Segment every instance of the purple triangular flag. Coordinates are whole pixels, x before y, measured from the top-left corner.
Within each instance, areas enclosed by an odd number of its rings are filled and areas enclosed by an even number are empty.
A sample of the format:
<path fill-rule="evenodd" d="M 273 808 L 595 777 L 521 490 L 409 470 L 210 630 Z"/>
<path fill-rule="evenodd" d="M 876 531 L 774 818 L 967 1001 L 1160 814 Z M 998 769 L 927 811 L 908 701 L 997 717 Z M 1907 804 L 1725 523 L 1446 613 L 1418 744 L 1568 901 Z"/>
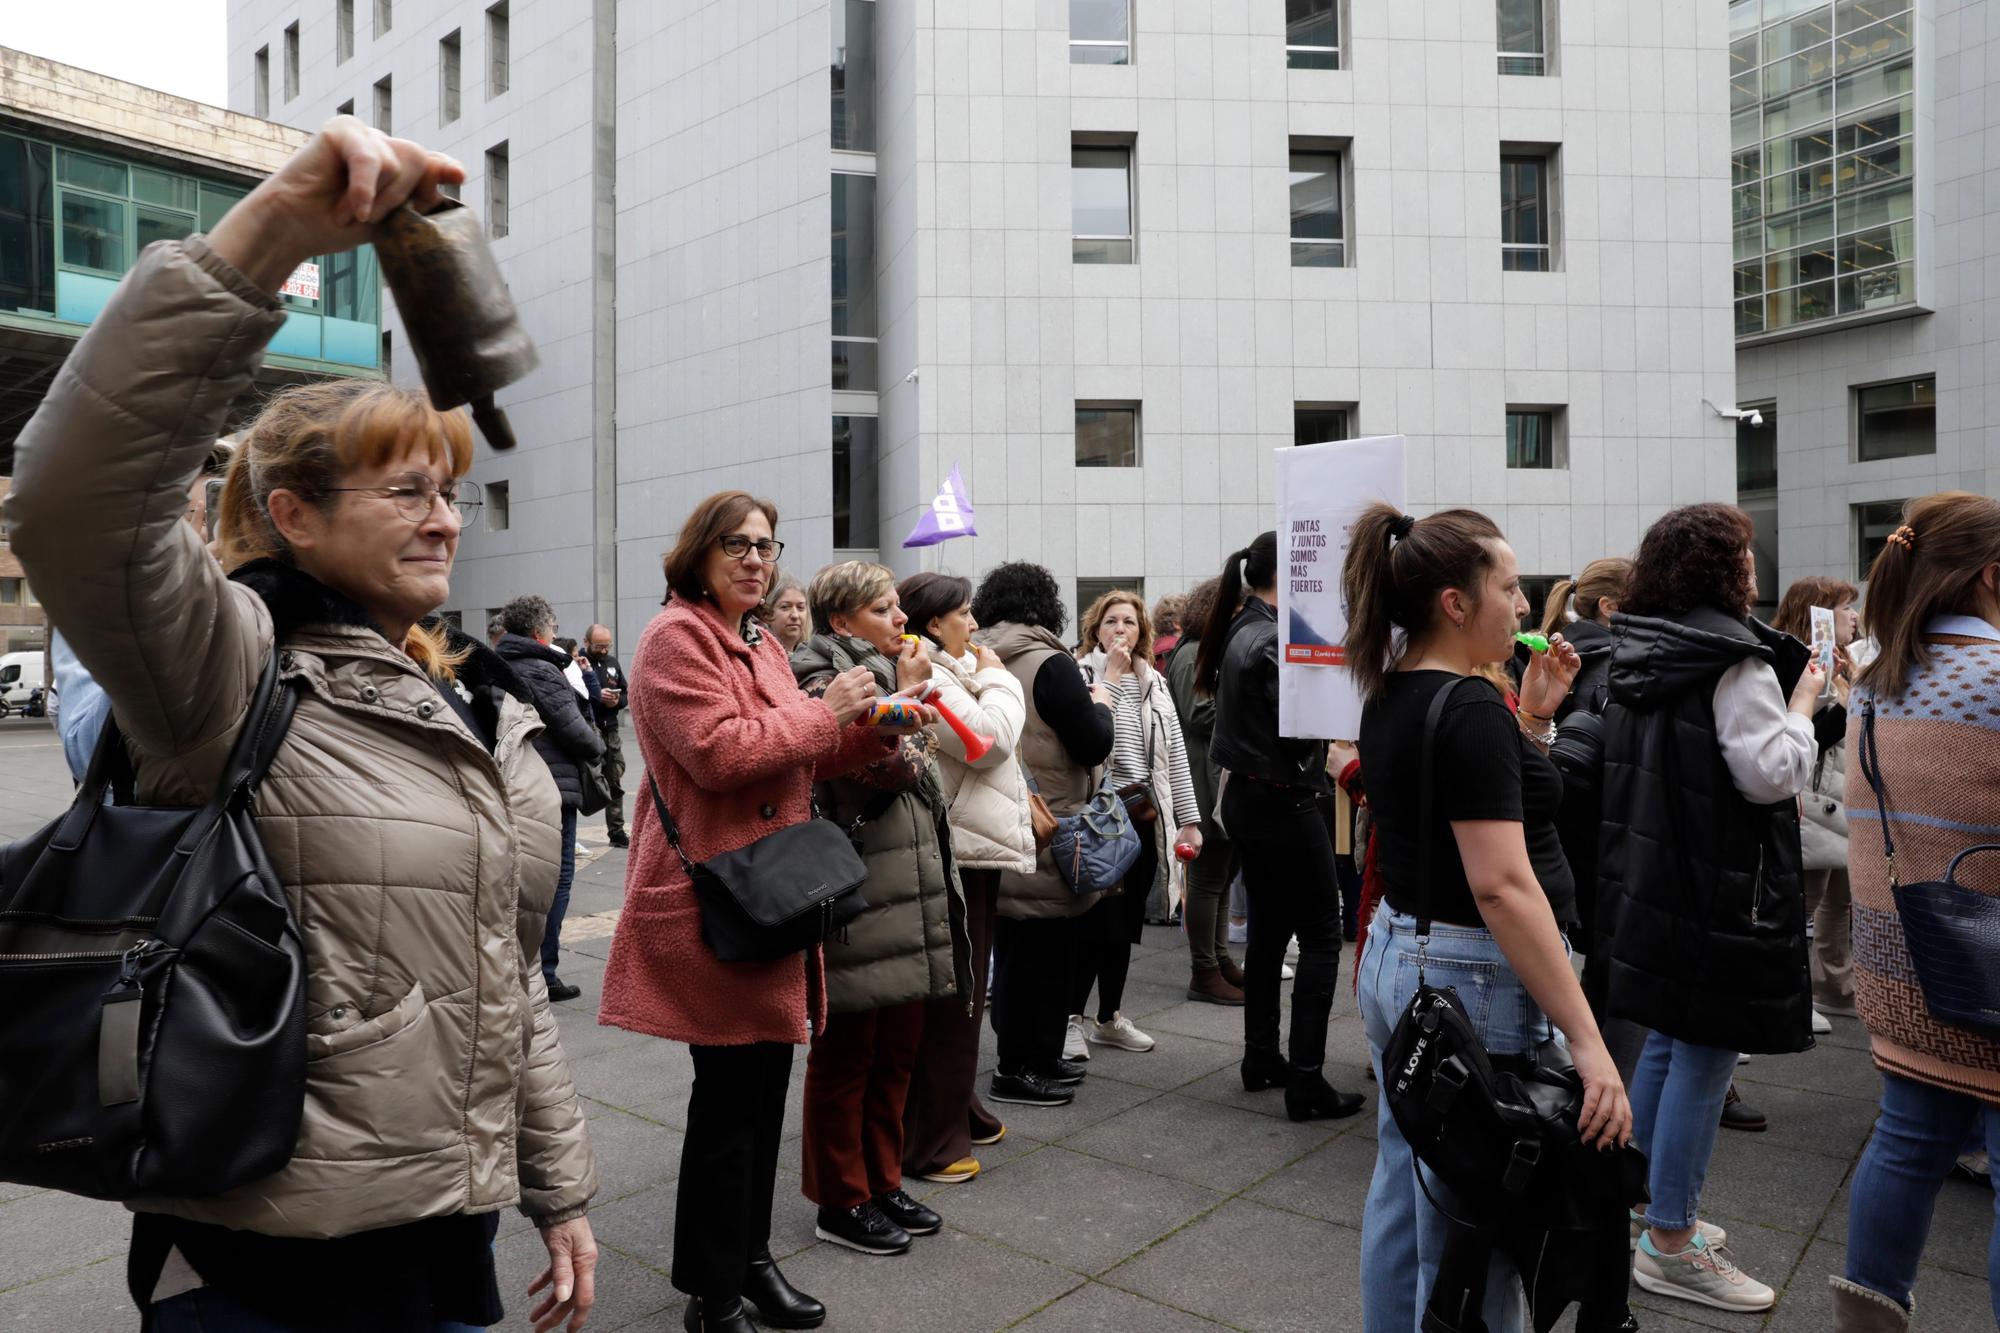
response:
<path fill-rule="evenodd" d="M 929 507 L 920 517 L 914 529 L 902 544 L 905 549 L 933 545 L 953 538 L 977 535 L 973 506 L 964 486 L 958 465 L 954 464 Z"/>

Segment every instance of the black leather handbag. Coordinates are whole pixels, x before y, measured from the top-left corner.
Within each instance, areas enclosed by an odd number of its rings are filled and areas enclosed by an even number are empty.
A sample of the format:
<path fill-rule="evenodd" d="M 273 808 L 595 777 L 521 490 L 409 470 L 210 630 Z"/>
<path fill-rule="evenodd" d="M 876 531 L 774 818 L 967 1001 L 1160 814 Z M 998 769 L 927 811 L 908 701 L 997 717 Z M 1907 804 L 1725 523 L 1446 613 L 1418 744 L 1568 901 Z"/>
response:
<path fill-rule="evenodd" d="M 2000 899 L 1957 883 L 1960 865 L 1971 856 L 2000 851 L 2000 844 L 1988 843 L 1965 848 L 1953 857 L 1942 880 L 1906 884 L 1900 881 L 1886 793 L 1875 736 L 1875 708 L 1871 699 L 1863 704 L 1859 756 L 1861 770 L 1876 798 L 1890 885 L 1909 955 L 1928 1011 L 1937 1021 L 2000 1042 Z"/>
<path fill-rule="evenodd" d="M 305 952 L 282 885 L 267 859 L 252 817 L 256 790 L 288 728 L 298 694 L 280 683 L 273 651 L 212 799 L 199 810 L 132 805 L 133 769 L 115 722 L 108 717 L 75 803 L 63 817 L 0 853 L 0 1180 L 112 1200 L 214 1194 L 275 1171 L 293 1155 L 303 1106 L 305 1066 Z"/>
<path fill-rule="evenodd" d="M 676 825 L 652 776 L 648 783 L 663 830 L 692 882 L 700 909 L 703 941 L 719 960 L 731 962 L 772 961 L 823 943 L 859 915 L 868 905 L 859 890 L 868 872 L 847 831 L 818 815 L 776 831 L 745 846 L 696 863 L 685 854 Z"/>

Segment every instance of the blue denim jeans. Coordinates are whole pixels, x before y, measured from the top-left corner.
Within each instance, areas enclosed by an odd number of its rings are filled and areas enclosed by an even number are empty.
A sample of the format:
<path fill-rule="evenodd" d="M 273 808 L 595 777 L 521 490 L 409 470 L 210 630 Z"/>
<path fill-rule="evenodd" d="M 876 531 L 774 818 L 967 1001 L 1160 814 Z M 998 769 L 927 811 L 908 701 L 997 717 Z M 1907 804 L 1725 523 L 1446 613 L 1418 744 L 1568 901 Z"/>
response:
<path fill-rule="evenodd" d="M 1414 1155 L 1391 1116 L 1386 1097 L 1378 1097 L 1378 1154 L 1363 1220 L 1361 1275 L 1365 1333 L 1418 1333 L 1450 1225 L 1423 1194 L 1413 1172 Z M 1552 1029 L 1487 930 L 1479 928 L 1433 924 L 1425 954 L 1425 980 L 1434 987 L 1454 989 L 1490 1053 L 1503 1055 L 1526 1054 L 1550 1038 Z M 1392 1031 L 1418 985 L 1416 922 L 1383 904 L 1373 920 L 1360 967 L 1359 1001 L 1379 1089 L 1387 1087 L 1381 1060 Z M 1483 1315 L 1489 1333 L 1518 1333 L 1524 1327 L 1524 1297 L 1520 1277 L 1511 1259 L 1496 1254 L 1487 1278 Z M 1426 1170 L 1423 1182 L 1432 1196 L 1449 1206 L 1449 1191 Z"/>
<path fill-rule="evenodd" d="M 1629 1089 L 1635 1145 L 1648 1156 L 1650 1203 L 1645 1214 L 1648 1225 L 1663 1230 L 1685 1229 L 1695 1224 L 1701 1190 L 1720 1126 L 1720 1115 L 1738 1058 L 1738 1052 L 1679 1041 L 1658 1032 L 1649 1032 Z"/>
<path fill-rule="evenodd" d="M 562 814 L 562 846 L 559 878 L 554 899 L 547 920 L 541 947 L 541 964 L 546 981 L 556 975 L 559 962 L 561 929 L 570 899 L 575 865 L 575 849 L 578 812 L 576 807 L 564 804 Z"/>
<path fill-rule="evenodd" d="M 204 1287 L 155 1303 L 149 1311 L 151 1333 L 289 1333 L 296 1326 L 269 1317 L 233 1299 L 216 1289 Z M 479 1326 L 447 1321 L 433 1325 L 433 1333 L 478 1333 Z"/>
<path fill-rule="evenodd" d="M 1973 1132 L 1989 1153 L 1989 1164 L 2000 1164 L 2000 1108 L 1971 1097 L 1884 1073 L 1879 1117 L 1852 1179 L 1846 1278 L 1909 1307 L 1939 1188 Z M 2000 1191 L 1995 1194 L 1996 1225 L 1989 1238 L 1989 1291 L 1996 1321 L 2000 1325 Z"/>

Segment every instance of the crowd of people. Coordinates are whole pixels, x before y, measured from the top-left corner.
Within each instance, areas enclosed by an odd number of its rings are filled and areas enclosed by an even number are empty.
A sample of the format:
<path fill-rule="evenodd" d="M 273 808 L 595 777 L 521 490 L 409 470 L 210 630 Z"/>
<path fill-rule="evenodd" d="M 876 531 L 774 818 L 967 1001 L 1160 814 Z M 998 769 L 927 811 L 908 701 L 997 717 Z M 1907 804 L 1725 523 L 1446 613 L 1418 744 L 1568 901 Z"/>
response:
<path fill-rule="evenodd" d="M 1749 518 L 1723 503 L 1666 512 L 1631 555 L 1594 560 L 1550 600 L 1544 648 L 1516 642 L 1528 605 L 1506 535 L 1483 513 L 1370 507 L 1352 527 L 1343 575 L 1349 664 L 1366 706 L 1352 744 L 1286 737 L 1279 721 L 1278 543 L 1264 531 L 1173 603 L 1113 590 L 1071 618 L 1049 569 L 1010 561 L 974 580 L 853 560 L 791 578 L 772 503 L 730 490 L 696 504 L 662 562 L 667 596 L 624 669 L 602 624 L 570 643 L 541 597 L 509 602 L 479 642 L 439 618 L 463 521 L 477 507 L 467 420 L 379 381 L 309 385 L 277 394 L 224 462 L 212 446 L 284 313 L 275 292 L 298 259 L 363 241 L 368 217 L 461 180 L 456 162 L 338 121 L 203 236 L 149 248 L 63 368 L 20 443 L 8 530 L 78 673 L 107 703 L 132 751 L 140 800 L 203 802 L 270 659 L 302 700 L 255 808 L 308 947 L 308 1068 L 299 1151 L 278 1174 L 212 1197 L 137 1201 L 128 1278 L 148 1328 L 456 1330 L 499 1322 L 495 1210 L 518 1205 L 548 1246 L 533 1325 L 581 1327 L 596 1294 L 589 1206 L 600 1182 L 550 1002 L 578 994 L 557 972 L 580 813 L 599 807 L 624 846 L 624 714 L 644 765 L 599 1021 L 688 1045 L 693 1064 L 671 1257 L 689 1331 L 817 1327 L 826 1307 L 789 1284 L 770 1253 L 779 1148 L 795 1048 L 807 1046 L 801 1176 L 819 1237 L 867 1256 L 904 1255 L 945 1223 L 905 1182 L 969 1182 L 1007 1121 L 1084 1096 L 1093 1048 L 1155 1049 L 1125 1009 L 1128 970 L 1155 892 L 1164 889 L 1188 941 L 1189 999 L 1242 1008 L 1242 1086 L 1279 1091 L 1293 1121 L 1354 1116 L 1367 1100 L 1325 1075 L 1342 942 L 1359 928 L 1354 977 L 1374 1078 L 1420 976 L 1453 986 L 1485 1051 L 1502 1060 L 1562 1046 L 1582 1085 L 1581 1136 L 1645 1154 L 1649 1203 L 1630 1217 L 1631 1278 L 1644 1290 L 1730 1311 L 1771 1306 L 1700 1203 L 1741 1058 L 1807 1050 L 1837 1020 L 1865 1023 L 1883 1079 L 1881 1118 L 1856 1172 L 1845 1274 L 1833 1280 L 1833 1328 L 1853 1333 L 1906 1329 L 1936 1189 L 1968 1144 L 2000 1152 L 2000 1041 L 1935 1018 L 1913 972 L 1896 868 L 2000 895 L 2000 867 L 1969 859 L 2000 824 L 1991 688 L 2000 678 L 2000 501 L 1959 492 L 1913 500 L 1871 570 L 1865 632 L 1853 584 L 1802 579 L 1761 623 Z M 705 863 L 815 818 L 843 828 L 865 867 L 859 914 L 813 947 L 753 962 L 718 956 L 696 885 Z M 1447 1245 L 1450 1199 L 1380 1096 L 1359 1276 L 1368 1330 L 1418 1330 Z M 1119 809 L 1137 844 L 1121 875 L 1086 889 L 1050 855 L 1051 828 L 1087 807 Z M 1524 1327 L 1522 1275 L 1499 1253 L 1483 1290 L 1488 1329 Z M 212 551 L 188 500 L 226 466 Z M 979 1029 L 991 1018 L 999 1063 L 979 1085 Z M 65 689 L 64 729 L 103 723 Z M 1833 639 L 1809 651 L 1814 608 L 1832 613 Z M 1845 782 L 1860 737 L 1867 794 Z"/>

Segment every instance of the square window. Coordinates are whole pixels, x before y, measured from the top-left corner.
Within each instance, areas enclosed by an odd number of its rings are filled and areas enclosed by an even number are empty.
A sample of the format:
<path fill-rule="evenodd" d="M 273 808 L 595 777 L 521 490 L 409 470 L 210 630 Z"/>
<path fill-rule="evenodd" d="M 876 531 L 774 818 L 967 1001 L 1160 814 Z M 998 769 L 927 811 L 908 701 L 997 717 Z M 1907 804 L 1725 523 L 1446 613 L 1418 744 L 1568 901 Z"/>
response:
<path fill-rule="evenodd" d="M 88 269 L 111 274 L 123 273 L 127 265 L 126 252 L 127 207 L 124 202 L 104 199 L 65 190 L 60 194 L 60 259 L 65 267 Z"/>
<path fill-rule="evenodd" d="M 1509 406 L 1506 417 L 1506 466 L 1511 469 L 1553 470 L 1566 467 L 1566 442 L 1558 436 L 1562 413 L 1561 408 L 1545 407 Z"/>
<path fill-rule="evenodd" d="M 1544 0 L 1497 0 L 1498 50 L 1498 73 L 1504 76 L 1540 76 L 1548 73 L 1548 54 Z"/>
<path fill-rule="evenodd" d="M 1852 505 L 1852 519 L 1857 556 L 1855 581 L 1866 583 L 1873 564 L 1886 544 L 1888 538 L 1902 523 L 1907 500 L 1888 500 Z"/>
<path fill-rule="evenodd" d="M 833 416 L 832 427 L 833 547 L 840 551 L 868 551 L 877 549 L 880 543 L 878 510 L 879 419 L 866 416 Z"/>
<path fill-rule="evenodd" d="M 1291 258 L 1294 267 L 1342 267 L 1345 263 L 1342 156 L 1338 151 L 1294 151 L 1290 153 L 1289 169 L 1291 224 Z"/>
<path fill-rule="evenodd" d="M 1076 465 L 1080 467 L 1137 467 L 1140 461 L 1139 409 L 1137 404 L 1079 404 L 1075 411 L 1075 435 Z"/>
<path fill-rule="evenodd" d="M 1352 438 L 1350 425 L 1352 405 L 1308 404 L 1295 404 L 1295 446 L 1342 441 Z"/>
<path fill-rule="evenodd" d="M 1106 577 L 1079 577 L 1076 582 L 1076 611 L 1075 622 L 1080 626 L 1084 614 L 1099 598 L 1110 592 L 1121 591 L 1135 593 L 1143 602 L 1145 579 L 1139 576 L 1110 576 Z"/>
<path fill-rule="evenodd" d="M 1132 219 L 1131 147 L 1119 145 L 1078 145 L 1072 151 L 1073 233 L 1073 260 L 1077 263 L 1129 264 L 1135 261 Z"/>
<path fill-rule="evenodd" d="M 1928 376 L 1913 380 L 1858 388 L 1855 392 L 1857 462 L 1936 454 L 1936 376 Z"/>
<path fill-rule="evenodd" d="M 1338 0 L 1286 0 L 1286 41 L 1287 67 L 1294 69 L 1340 69 L 1340 21 Z"/>
<path fill-rule="evenodd" d="M 1131 17 L 1129 0 L 1069 0 L 1070 32 L 1070 61 L 1074 64 L 1126 65 L 1130 63 L 1131 43 Z"/>
<path fill-rule="evenodd" d="M 1548 272 L 1554 268 L 1551 195 L 1552 157 L 1546 153 L 1504 153 L 1500 160 L 1503 270 Z"/>

